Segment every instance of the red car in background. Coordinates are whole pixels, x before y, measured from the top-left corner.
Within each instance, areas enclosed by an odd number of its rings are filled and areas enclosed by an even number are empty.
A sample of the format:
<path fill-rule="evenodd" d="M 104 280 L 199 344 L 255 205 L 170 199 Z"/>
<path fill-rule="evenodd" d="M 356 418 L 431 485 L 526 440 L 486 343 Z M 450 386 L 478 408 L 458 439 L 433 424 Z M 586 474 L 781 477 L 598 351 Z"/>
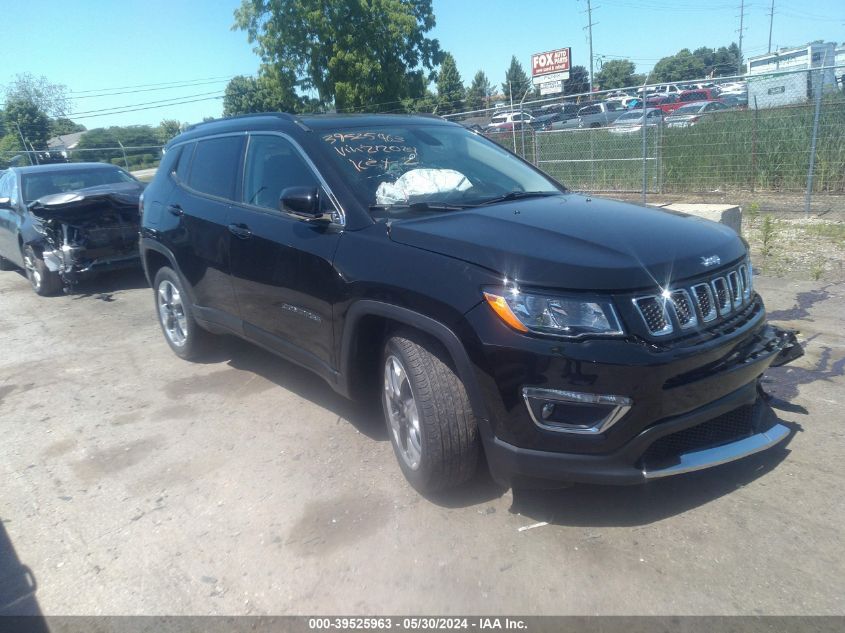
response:
<path fill-rule="evenodd" d="M 721 91 L 716 88 L 702 88 L 700 89 L 686 90 L 680 93 L 679 98 L 679 103 L 675 110 L 683 104 L 702 101 L 714 101 L 718 100 Z"/>
<path fill-rule="evenodd" d="M 647 107 L 660 109 L 665 114 L 669 114 L 682 105 L 679 99 L 679 95 L 671 92 L 670 94 L 658 96 L 652 96 L 647 98 Z"/>

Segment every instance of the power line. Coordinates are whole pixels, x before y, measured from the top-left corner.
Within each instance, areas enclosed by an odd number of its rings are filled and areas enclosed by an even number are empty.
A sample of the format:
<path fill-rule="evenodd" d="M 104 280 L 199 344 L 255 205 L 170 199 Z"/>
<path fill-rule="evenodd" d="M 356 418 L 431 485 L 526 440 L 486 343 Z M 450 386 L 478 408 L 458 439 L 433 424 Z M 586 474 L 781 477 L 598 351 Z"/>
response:
<path fill-rule="evenodd" d="M 140 93 L 145 92 L 159 91 L 177 89 L 187 87 L 193 87 L 220 83 L 224 81 L 229 81 L 232 77 L 215 80 L 193 83 L 185 83 L 169 86 L 154 88 L 148 88 L 133 90 L 122 91 L 99 94 L 89 94 L 70 98 L 73 100 L 87 99 Z"/>
<path fill-rule="evenodd" d="M 139 88 L 143 88 L 155 86 L 167 86 L 175 84 L 181 84 L 204 81 L 230 79 L 234 76 L 217 76 L 215 77 L 211 77 L 183 80 L 175 80 L 167 82 L 134 85 L 120 86 L 105 88 L 101 88 L 79 91 L 71 91 L 70 95 L 79 94 L 86 94 L 94 92 L 98 92 Z"/>
<path fill-rule="evenodd" d="M 125 110 L 123 109 L 158 104 L 168 105 L 166 102 L 182 99 L 207 96 L 212 95 L 218 95 L 222 98 L 223 94 L 218 90 L 208 92 L 185 95 L 161 100 L 131 104 L 127 104 L 106 108 L 77 112 L 73 113 L 72 116 L 78 118 L 82 115 L 86 115 L 105 112 L 113 110 Z"/>
<path fill-rule="evenodd" d="M 94 114 L 79 116 L 75 116 L 75 118 L 83 119 L 114 115 L 161 108 L 171 106 L 207 101 L 219 99 L 223 99 L 223 95 L 202 98 L 159 105 L 154 105 L 146 107 L 140 107 L 114 112 L 109 112 L 98 114 Z"/>

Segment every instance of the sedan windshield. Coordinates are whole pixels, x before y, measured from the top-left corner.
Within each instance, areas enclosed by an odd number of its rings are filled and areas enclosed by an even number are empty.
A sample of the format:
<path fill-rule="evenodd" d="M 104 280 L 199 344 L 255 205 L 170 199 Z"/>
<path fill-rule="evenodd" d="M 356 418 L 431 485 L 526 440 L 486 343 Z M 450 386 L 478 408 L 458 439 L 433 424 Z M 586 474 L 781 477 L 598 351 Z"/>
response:
<path fill-rule="evenodd" d="M 123 183 L 136 182 L 129 174 L 116 167 L 105 167 L 74 170 L 65 169 L 52 171 L 44 171 L 22 175 L 23 198 L 27 204 L 48 195 L 73 191 L 104 185 Z"/>
<path fill-rule="evenodd" d="M 704 104 L 697 103 L 699 104 L 694 104 L 686 105 L 676 110 L 674 114 L 684 115 L 695 114 L 699 112 L 704 106 Z"/>
<path fill-rule="evenodd" d="M 470 207 L 523 197 L 560 194 L 565 189 L 492 142 L 458 126 L 424 125 L 376 126 L 356 129 L 347 127 L 321 131 L 322 146 L 363 204 L 374 211 L 389 212 L 395 209 L 433 210 L 440 211 Z"/>

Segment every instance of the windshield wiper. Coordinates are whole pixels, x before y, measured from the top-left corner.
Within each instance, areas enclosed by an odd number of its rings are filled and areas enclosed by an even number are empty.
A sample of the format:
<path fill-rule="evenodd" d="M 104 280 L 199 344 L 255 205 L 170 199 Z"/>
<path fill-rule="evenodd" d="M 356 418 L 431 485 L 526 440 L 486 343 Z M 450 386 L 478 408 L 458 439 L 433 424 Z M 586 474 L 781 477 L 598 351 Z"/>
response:
<path fill-rule="evenodd" d="M 558 191 L 519 191 L 515 190 L 499 196 L 482 201 L 470 206 L 482 206 L 495 203 L 533 197 L 547 197 L 561 195 L 562 192 Z"/>
<path fill-rule="evenodd" d="M 404 203 L 399 204 L 379 205 L 378 204 L 370 205 L 369 209 L 377 211 L 389 211 L 397 209 L 408 209 L 414 211 L 443 211 L 462 210 L 467 208 L 467 205 L 460 205 L 436 202 L 417 202 L 408 204 Z"/>

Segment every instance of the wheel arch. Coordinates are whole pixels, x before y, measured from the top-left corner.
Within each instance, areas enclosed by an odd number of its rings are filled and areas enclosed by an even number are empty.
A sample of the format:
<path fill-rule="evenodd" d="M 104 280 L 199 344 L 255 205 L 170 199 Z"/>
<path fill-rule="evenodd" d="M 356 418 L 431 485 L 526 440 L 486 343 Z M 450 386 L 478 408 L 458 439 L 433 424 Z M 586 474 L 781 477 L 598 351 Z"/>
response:
<path fill-rule="evenodd" d="M 376 353 L 380 362 L 381 349 L 361 345 L 376 340 L 383 344 L 386 333 L 396 326 L 413 328 L 430 336 L 445 348 L 467 392 L 473 412 L 478 419 L 488 421 L 489 417 L 473 365 L 459 337 L 448 327 L 439 321 L 411 309 L 373 300 L 361 299 L 352 304 L 347 313 L 341 338 L 340 361 L 337 390 L 349 398 L 361 384 L 361 377 L 355 369 L 361 365 L 362 351 L 364 365 Z"/>

